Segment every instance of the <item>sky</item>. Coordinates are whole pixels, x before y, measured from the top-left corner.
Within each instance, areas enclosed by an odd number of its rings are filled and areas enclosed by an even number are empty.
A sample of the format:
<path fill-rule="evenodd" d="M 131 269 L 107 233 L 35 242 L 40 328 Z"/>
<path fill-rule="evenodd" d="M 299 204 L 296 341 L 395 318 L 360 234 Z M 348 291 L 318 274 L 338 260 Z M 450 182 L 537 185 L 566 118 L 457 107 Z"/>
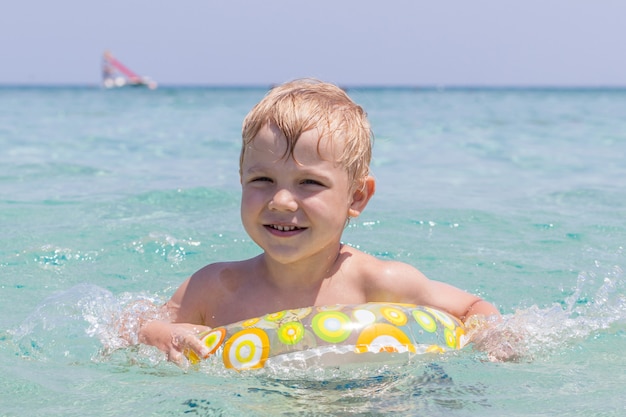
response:
<path fill-rule="evenodd" d="M 95 85 L 100 82 L 100 62 L 103 51 L 107 48 L 122 62 L 139 74 L 150 76 L 162 85 L 268 85 L 302 77 L 314 77 L 343 85 L 478 86 L 626 86 L 626 0 L 478 0 L 474 1 L 372 0 L 319 0 L 311 1 L 263 0 L 177 0 L 109 0 L 100 2 L 80 0 L 2 0 L 0 19 L 0 85 L 83 84 Z"/>

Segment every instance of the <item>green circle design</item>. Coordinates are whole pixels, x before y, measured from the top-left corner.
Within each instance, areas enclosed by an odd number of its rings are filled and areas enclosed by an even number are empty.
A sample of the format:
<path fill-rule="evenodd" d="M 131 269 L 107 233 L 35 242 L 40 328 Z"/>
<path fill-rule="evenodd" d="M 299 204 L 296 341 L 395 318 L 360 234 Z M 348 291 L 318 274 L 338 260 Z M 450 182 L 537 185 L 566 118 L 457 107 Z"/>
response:
<path fill-rule="evenodd" d="M 285 311 L 281 311 L 279 312 L 265 315 L 264 318 L 266 321 L 271 322 L 275 322 L 281 319 L 285 316 L 287 312 Z"/>
<path fill-rule="evenodd" d="M 323 340 L 330 343 L 340 343 L 346 340 L 350 335 L 352 330 L 350 325 L 351 321 L 349 317 L 346 314 L 339 311 L 324 311 L 316 314 L 313 319 L 311 325 L 316 335 Z"/>
<path fill-rule="evenodd" d="M 457 340 L 456 335 L 454 331 L 446 327 L 444 330 L 444 336 L 447 346 L 451 348 L 456 348 L 457 342 Z"/>
<path fill-rule="evenodd" d="M 428 332 L 432 333 L 437 330 L 437 324 L 434 317 L 423 311 L 415 310 L 411 313 L 417 322 L 422 328 Z"/>

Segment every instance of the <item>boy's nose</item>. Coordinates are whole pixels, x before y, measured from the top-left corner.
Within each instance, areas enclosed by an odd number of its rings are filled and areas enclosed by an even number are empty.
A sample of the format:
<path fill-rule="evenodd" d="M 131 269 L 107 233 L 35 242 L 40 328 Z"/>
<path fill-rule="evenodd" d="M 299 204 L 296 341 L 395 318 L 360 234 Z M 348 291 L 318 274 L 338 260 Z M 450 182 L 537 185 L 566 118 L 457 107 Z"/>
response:
<path fill-rule="evenodd" d="M 293 195 L 288 189 L 282 188 L 275 193 L 268 205 L 269 210 L 275 210 L 296 211 L 298 207 L 297 202 Z"/>

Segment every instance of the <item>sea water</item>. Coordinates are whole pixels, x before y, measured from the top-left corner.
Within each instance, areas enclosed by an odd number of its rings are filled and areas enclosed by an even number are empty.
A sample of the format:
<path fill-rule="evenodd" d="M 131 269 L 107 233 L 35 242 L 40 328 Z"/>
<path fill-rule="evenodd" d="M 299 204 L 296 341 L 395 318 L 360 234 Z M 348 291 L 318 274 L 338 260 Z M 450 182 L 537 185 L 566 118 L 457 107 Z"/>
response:
<path fill-rule="evenodd" d="M 104 91 L 97 88 L 2 87 L 0 99 L 0 415 L 135 416 L 415 415 L 490 416 L 617 416 L 626 415 L 626 275 L 626 89 L 475 89 L 351 88 L 347 92 L 367 110 L 376 136 L 372 169 L 378 191 L 363 214 L 346 228 L 343 241 L 377 257 L 412 263 L 430 277 L 453 284 L 493 302 L 505 316 L 498 329 L 512 336 L 507 342 L 519 354 L 514 362 L 494 362 L 471 346 L 451 354 L 414 357 L 405 362 L 340 369 L 274 369 L 237 373 L 210 366 L 182 369 L 166 361 L 162 353 L 145 346 L 125 347 L 117 335 L 116 316 L 139 300 L 163 303 L 186 277 L 209 262 L 249 258 L 260 251 L 243 231 L 239 216 L 238 162 L 241 120 L 267 88 L 163 88 L 155 91 L 135 90 Z"/>

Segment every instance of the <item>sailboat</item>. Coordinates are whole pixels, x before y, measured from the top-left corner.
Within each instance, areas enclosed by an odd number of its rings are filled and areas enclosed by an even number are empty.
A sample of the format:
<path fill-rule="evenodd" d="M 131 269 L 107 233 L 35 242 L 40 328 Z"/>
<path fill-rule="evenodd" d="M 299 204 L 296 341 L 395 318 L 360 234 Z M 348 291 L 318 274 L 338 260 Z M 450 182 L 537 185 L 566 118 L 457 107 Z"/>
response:
<path fill-rule="evenodd" d="M 144 87 L 151 89 L 157 89 L 157 83 L 149 77 L 138 75 L 123 64 L 116 58 L 112 55 L 110 51 L 105 51 L 102 60 L 102 87 L 109 89 L 123 87 L 127 86 Z"/>

